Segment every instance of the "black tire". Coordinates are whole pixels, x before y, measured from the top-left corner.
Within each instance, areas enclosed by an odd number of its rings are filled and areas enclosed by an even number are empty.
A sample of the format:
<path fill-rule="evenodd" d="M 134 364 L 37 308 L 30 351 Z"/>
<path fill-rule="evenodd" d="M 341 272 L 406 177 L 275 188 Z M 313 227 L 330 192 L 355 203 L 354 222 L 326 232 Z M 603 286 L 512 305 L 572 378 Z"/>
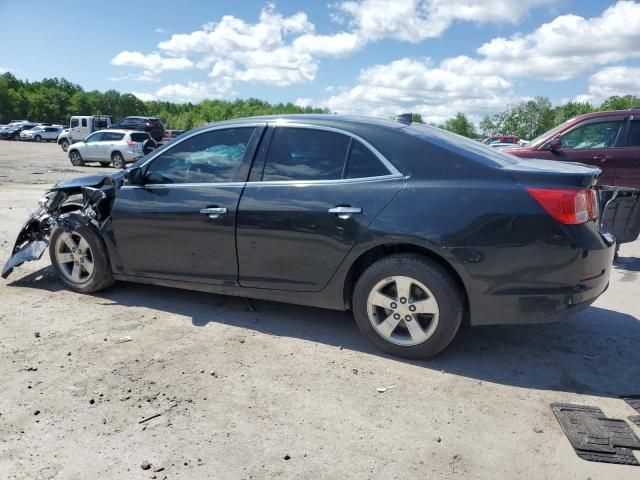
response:
<path fill-rule="evenodd" d="M 34 138 L 35 142 L 40 142 L 42 141 L 42 137 L 40 135 L 36 135 Z"/>
<path fill-rule="evenodd" d="M 381 349 L 391 354 L 406 358 L 423 359 L 434 356 L 446 348 L 454 338 L 461 324 L 464 310 L 464 297 L 458 285 L 449 272 L 437 263 L 419 254 L 394 254 L 379 260 L 367 268 L 358 279 L 353 296 L 353 312 L 358 327 L 364 336 Z M 389 340 L 377 331 L 369 317 L 368 302 L 369 294 L 379 282 L 394 276 L 409 277 L 418 281 L 428 288 L 435 298 L 439 312 L 437 325 L 428 338 L 424 341 L 415 345 L 399 345 Z"/>
<path fill-rule="evenodd" d="M 83 161 L 81 154 L 76 150 L 72 150 L 74 151 L 69 152 L 69 158 L 73 166 L 83 166 L 84 164 L 84 159 Z"/>
<path fill-rule="evenodd" d="M 103 162 L 99 162 L 101 166 L 106 168 L 107 167 L 111 165 L 111 162 L 107 162 L 101 161 Z"/>
<path fill-rule="evenodd" d="M 117 152 L 113 152 L 111 158 L 113 166 L 118 169 L 123 169 L 126 167 L 126 163 L 121 153 L 116 151 Z"/>
<path fill-rule="evenodd" d="M 66 152 L 67 152 L 69 147 L 69 143 L 68 140 L 64 139 L 60 141 L 60 145 L 63 151 Z"/>
<path fill-rule="evenodd" d="M 49 247 L 49 251 L 52 267 L 62 282 L 71 290 L 81 293 L 92 293 L 105 289 L 114 283 L 106 248 L 103 241 L 93 226 L 85 224 L 80 220 L 76 220 L 73 227 L 68 232 L 72 234 L 76 233 L 86 240 L 90 248 L 91 258 L 93 262 L 93 269 L 92 273 L 81 281 L 75 282 L 68 278 L 58 260 L 58 245 L 61 241 L 61 235 L 68 234 L 62 227 L 54 227 L 50 237 Z"/>

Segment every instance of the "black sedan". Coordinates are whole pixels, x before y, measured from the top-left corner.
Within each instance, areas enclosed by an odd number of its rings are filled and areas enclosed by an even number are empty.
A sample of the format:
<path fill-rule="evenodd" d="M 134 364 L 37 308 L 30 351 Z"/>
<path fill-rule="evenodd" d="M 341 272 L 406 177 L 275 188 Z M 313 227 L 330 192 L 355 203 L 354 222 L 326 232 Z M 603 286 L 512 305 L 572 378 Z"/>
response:
<path fill-rule="evenodd" d="M 382 349 L 401 356 L 422 358 L 437 354 L 451 342 L 463 321 L 475 325 L 523 323 L 556 320 L 589 305 L 607 288 L 614 252 L 614 239 L 599 227 L 595 187 L 600 170 L 582 165 L 519 159 L 481 144 L 429 126 L 374 119 L 318 115 L 295 115 L 280 117 L 258 117 L 217 123 L 191 131 L 146 156 L 124 172 L 60 182 L 49 192 L 23 229 L 2 274 L 6 278 L 22 262 L 39 258 L 48 245 L 54 270 L 70 290 L 92 293 L 122 280 L 352 311 L 362 333 Z"/>
<path fill-rule="evenodd" d="M 20 133 L 25 130 L 29 130 L 37 126 L 36 124 L 31 124 L 26 123 L 22 124 L 18 124 L 10 125 L 1 130 L 0 131 L 0 139 L 7 140 L 20 140 Z"/>

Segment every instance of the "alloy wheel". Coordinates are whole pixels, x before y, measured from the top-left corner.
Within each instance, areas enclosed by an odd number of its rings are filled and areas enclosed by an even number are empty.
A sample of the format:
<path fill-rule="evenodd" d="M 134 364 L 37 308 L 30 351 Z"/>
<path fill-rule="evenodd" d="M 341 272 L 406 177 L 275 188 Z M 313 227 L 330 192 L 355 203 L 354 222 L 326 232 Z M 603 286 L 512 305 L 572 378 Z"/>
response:
<path fill-rule="evenodd" d="M 428 340 L 434 333 L 439 323 L 439 308 L 437 300 L 431 291 L 422 283 L 410 277 L 404 276 L 392 276 L 379 281 L 371 290 L 367 300 L 367 310 L 369 319 L 376 332 L 388 341 L 401 346 L 412 346 L 420 344 Z"/>
<path fill-rule="evenodd" d="M 93 253 L 88 243 L 85 238 L 76 232 L 63 232 L 57 239 L 55 250 L 55 260 L 60 271 L 69 281 L 80 284 L 89 281 L 94 271 L 94 258 Z"/>

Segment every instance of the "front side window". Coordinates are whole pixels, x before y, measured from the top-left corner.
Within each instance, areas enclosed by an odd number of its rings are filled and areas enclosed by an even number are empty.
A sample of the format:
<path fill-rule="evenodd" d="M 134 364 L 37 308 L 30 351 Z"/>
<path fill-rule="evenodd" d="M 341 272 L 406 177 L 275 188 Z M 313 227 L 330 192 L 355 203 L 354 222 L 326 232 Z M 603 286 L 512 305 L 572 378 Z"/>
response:
<path fill-rule="evenodd" d="M 561 149 L 588 149 L 611 148 L 615 147 L 618 136 L 623 125 L 622 121 L 607 121 L 603 122 L 591 123 L 576 128 L 561 137 Z"/>
<path fill-rule="evenodd" d="M 79 125 L 79 119 L 72 119 L 70 125 L 71 128 L 78 127 Z"/>
<path fill-rule="evenodd" d="M 86 143 L 96 142 L 101 141 L 102 135 L 103 135 L 102 132 L 97 132 L 88 136 L 85 140 Z"/>
<path fill-rule="evenodd" d="M 299 128 L 278 127 L 275 132 L 271 143 L 262 178 L 263 181 L 279 181 L 332 180 L 342 178 L 343 171 L 350 142 L 350 138 L 342 134 L 323 130 Z"/>
<path fill-rule="evenodd" d="M 161 154 L 150 163 L 145 175 L 145 183 L 150 184 L 209 183 L 231 182 L 240 180 L 236 176 L 243 161 L 247 146 L 255 130 L 254 126 L 235 128 L 205 132 L 186 139 Z"/>

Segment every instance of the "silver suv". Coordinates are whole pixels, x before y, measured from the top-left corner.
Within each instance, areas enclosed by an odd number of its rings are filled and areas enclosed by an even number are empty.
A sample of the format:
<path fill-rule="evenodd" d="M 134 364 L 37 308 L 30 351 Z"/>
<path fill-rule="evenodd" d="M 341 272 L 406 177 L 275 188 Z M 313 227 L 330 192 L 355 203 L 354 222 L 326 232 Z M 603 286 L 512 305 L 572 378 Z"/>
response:
<path fill-rule="evenodd" d="M 103 167 L 112 164 L 115 168 L 124 169 L 127 163 L 133 162 L 155 148 L 156 144 L 147 132 L 113 129 L 96 131 L 83 140 L 72 144 L 68 148 L 69 158 L 73 166 L 81 166 L 88 162 L 99 162 Z"/>
<path fill-rule="evenodd" d="M 27 141 L 33 141 L 38 142 L 45 141 L 49 142 L 52 141 L 56 141 L 58 135 L 62 132 L 63 128 L 60 126 L 37 126 L 31 129 L 22 131 L 20 134 L 20 140 Z"/>

